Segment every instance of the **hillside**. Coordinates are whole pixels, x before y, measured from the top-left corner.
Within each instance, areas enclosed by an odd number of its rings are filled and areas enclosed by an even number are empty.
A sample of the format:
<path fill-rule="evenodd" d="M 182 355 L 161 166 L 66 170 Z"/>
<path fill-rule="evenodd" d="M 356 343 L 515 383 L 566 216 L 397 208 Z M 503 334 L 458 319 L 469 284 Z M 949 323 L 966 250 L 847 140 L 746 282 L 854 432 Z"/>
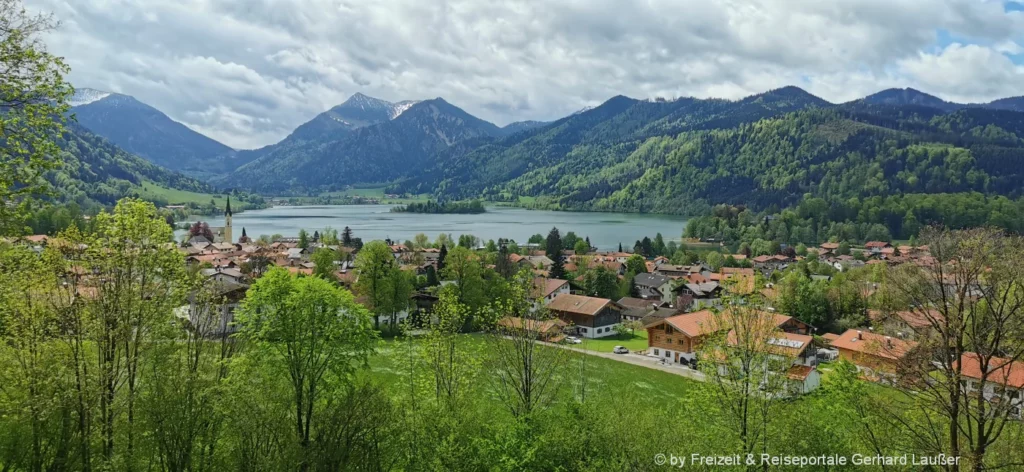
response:
<path fill-rule="evenodd" d="M 339 189 L 348 184 L 374 182 L 389 182 L 398 177 L 413 174 L 433 163 L 432 158 L 441 153 L 473 146 L 473 140 L 502 135 L 501 128 L 473 116 L 441 99 L 441 98 L 414 103 L 393 119 L 310 140 L 288 139 L 269 150 L 261 157 L 216 182 L 221 186 L 247 188 L 263 192 L 319 192 Z"/>
<path fill-rule="evenodd" d="M 71 102 L 73 106 L 71 111 L 77 119 L 78 123 L 95 134 L 103 137 L 124 150 L 165 168 L 197 176 L 207 176 L 225 172 L 233 168 L 232 160 L 222 157 L 232 152 L 231 148 L 199 133 L 173 120 L 158 110 L 130 96 L 87 89 L 78 89 Z"/>
<path fill-rule="evenodd" d="M 1024 157 L 1024 113 L 967 105 L 950 111 L 920 103 L 935 103 L 898 95 L 896 100 L 876 98 L 833 107 L 794 88 L 786 88 L 738 101 L 682 99 L 670 102 L 649 102 L 616 97 L 598 107 L 561 120 L 545 127 L 484 146 L 465 154 L 441 157 L 436 168 L 396 185 L 394 189 L 421 192 L 433 189 L 439 197 L 456 199 L 480 196 L 505 201 L 529 197 L 536 205 L 551 208 L 654 212 L 694 214 L 718 203 L 744 204 L 757 208 L 792 205 L 806 194 L 834 199 L 908 193 L 977 192 L 1015 197 L 1021 194 L 1019 163 Z"/>
<path fill-rule="evenodd" d="M 60 143 L 64 165 L 59 169 L 49 172 L 46 177 L 58 190 L 59 200 L 67 202 L 76 202 L 84 206 L 95 204 L 112 205 L 120 198 L 138 194 L 144 182 L 152 182 L 167 188 L 201 192 L 211 192 L 211 187 L 194 179 L 163 168 L 125 151 L 77 124 L 69 123 Z"/>

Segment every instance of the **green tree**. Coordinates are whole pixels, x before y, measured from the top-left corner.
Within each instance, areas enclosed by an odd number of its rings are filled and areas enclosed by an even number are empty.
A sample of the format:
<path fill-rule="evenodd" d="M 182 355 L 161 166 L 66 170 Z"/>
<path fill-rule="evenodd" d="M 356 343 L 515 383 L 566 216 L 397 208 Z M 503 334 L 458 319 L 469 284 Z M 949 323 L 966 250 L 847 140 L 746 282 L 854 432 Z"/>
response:
<path fill-rule="evenodd" d="M 65 115 L 69 108 L 68 102 L 73 93 L 73 87 L 63 79 L 69 70 L 62 59 L 47 52 L 40 37 L 57 25 L 50 15 L 32 15 L 26 12 L 19 0 L 0 1 L 0 235 L 21 232 L 25 209 L 21 204 L 25 198 L 40 194 L 47 189 L 42 174 L 61 165 L 58 141 L 64 131 Z"/>
<path fill-rule="evenodd" d="M 602 266 L 586 271 L 584 277 L 583 284 L 589 296 L 604 298 L 615 299 L 619 291 L 618 280 L 615 273 Z"/>
<path fill-rule="evenodd" d="M 374 348 L 377 337 L 370 325 L 369 314 L 349 293 L 320 278 L 295 278 L 284 269 L 274 268 L 250 288 L 239 315 L 239 329 L 242 337 L 264 352 L 271 366 L 290 380 L 295 438 L 301 451 L 299 469 L 308 470 L 314 452 L 320 416 L 327 411 L 335 394 L 352 385 L 352 376 L 360 366 L 365 365 Z"/>
<path fill-rule="evenodd" d="M 445 268 L 442 272 L 443 277 L 454 282 L 458 303 L 468 306 L 472 311 L 478 309 L 484 304 L 483 295 L 483 287 L 482 268 L 479 258 L 469 249 L 462 247 L 455 247 L 448 255 Z"/>
<path fill-rule="evenodd" d="M 626 261 L 626 271 L 635 274 L 647 273 L 647 268 L 645 259 L 641 256 L 637 254 L 632 254 Z"/>
<path fill-rule="evenodd" d="M 359 274 L 356 283 L 356 291 L 365 298 L 367 306 L 373 313 L 375 329 L 380 329 L 380 317 L 389 315 L 391 311 L 390 283 L 392 272 L 395 268 L 395 260 L 390 249 L 385 242 L 377 240 L 366 244 L 359 252 L 355 261 Z"/>
<path fill-rule="evenodd" d="M 390 275 L 390 279 L 388 283 L 390 298 L 389 304 L 391 312 L 391 318 L 390 323 L 393 330 L 397 326 L 397 319 L 399 314 L 409 310 L 410 299 L 413 289 L 413 274 L 407 271 L 404 271 L 397 267 L 394 267 Z"/>
<path fill-rule="evenodd" d="M 710 251 L 704 254 L 704 262 L 709 266 L 711 270 L 716 272 L 722 268 L 725 263 L 725 259 L 721 253 L 716 251 Z"/>
<path fill-rule="evenodd" d="M 315 265 L 313 275 L 332 282 L 336 281 L 335 274 L 336 268 L 335 264 L 336 258 L 336 252 L 327 248 L 320 248 L 315 250 L 311 258 Z"/>
<path fill-rule="evenodd" d="M 298 247 L 304 249 L 308 248 L 310 242 L 308 232 L 304 229 L 300 229 L 298 235 Z"/>
<path fill-rule="evenodd" d="M 588 253 L 590 250 L 590 246 L 583 240 L 578 240 L 575 244 L 574 253 L 578 255 L 582 255 Z"/>

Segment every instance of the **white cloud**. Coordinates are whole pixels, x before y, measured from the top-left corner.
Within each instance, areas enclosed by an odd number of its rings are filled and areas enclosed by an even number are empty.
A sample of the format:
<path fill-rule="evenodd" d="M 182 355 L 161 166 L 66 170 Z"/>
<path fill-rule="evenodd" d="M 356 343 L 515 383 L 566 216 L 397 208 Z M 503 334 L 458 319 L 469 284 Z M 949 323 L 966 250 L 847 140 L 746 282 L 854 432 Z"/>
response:
<path fill-rule="evenodd" d="M 660 96 L 738 97 L 793 83 L 832 101 L 845 101 L 892 86 L 913 86 L 949 99 L 976 101 L 1021 94 L 1022 72 L 1006 55 L 1018 53 L 1024 37 L 1024 12 L 1006 12 L 999 1 L 957 0 L 411 0 L 95 0 L 26 0 L 30 7 L 53 11 L 65 24 L 48 38 L 51 49 L 69 59 L 74 84 L 131 94 L 216 139 L 236 147 L 257 147 L 282 138 L 299 124 L 357 92 L 392 100 L 442 97 L 476 115 L 500 124 L 527 119 L 553 119 L 619 94 L 641 97 Z M 939 47 L 939 30 L 959 39 L 960 44 Z"/>

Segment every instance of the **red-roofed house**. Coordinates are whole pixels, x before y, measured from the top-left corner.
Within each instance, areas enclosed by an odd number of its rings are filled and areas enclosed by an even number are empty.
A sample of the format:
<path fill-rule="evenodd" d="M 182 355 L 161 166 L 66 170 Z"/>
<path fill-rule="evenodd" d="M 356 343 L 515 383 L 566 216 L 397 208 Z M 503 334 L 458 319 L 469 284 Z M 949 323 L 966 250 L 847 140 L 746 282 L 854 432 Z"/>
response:
<path fill-rule="evenodd" d="M 832 346 L 839 351 L 839 357 L 856 365 L 861 372 L 868 378 L 876 379 L 895 375 L 901 362 L 904 362 L 917 347 L 918 343 L 854 329 L 849 329 L 832 342 Z"/>
<path fill-rule="evenodd" d="M 998 398 L 1010 408 L 1009 412 L 1013 417 L 1022 418 L 1022 410 L 1024 410 L 1024 361 L 1012 361 L 1004 358 L 990 357 L 988 361 L 988 367 L 983 373 L 981 357 L 975 353 L 966 353 L 961 357 L 960 366 L 961 375 L 968 380 L 962 380 L 962 385 L 967 393 L 979 393 L 989 400 Z"/>
<path fill-rule="evenodd" d="M 621 306 L 609 299 L 591 297 L 562 293 L 557 296 L 546 306 L 554 315 L 571 325 L 570 329 L 585 337 L 594 338 L 610 336 L 615 334 L 615 328 L 621 321 Z"/>

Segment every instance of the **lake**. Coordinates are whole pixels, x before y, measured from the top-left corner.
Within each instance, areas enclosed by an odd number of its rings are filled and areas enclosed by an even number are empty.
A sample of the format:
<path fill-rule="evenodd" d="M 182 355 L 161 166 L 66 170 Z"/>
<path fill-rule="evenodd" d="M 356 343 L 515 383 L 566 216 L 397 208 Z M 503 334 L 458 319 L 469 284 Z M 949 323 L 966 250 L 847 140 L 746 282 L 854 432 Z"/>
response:
<path fill-rule="evenodd" d="M 391 205 L 334 205 L 330 206 L 285 206 L 246 211 L 233 216 L 233 232 L 236 240 L 244 227 L 248 236 L 254 239 L 261 235 L 296 236 L 301 228 L 311 233 L 329 227 L 341 231 L 346 225 L 352 229 L 354 237 L 362 238 L 364 242 L 389 238 L 398 241 L 412 240 L 416 233 L 425 233 L 432 241 L 441 233 L 448 233 L 457 238 L 461 234 L 471 234 L 485 241 L 490 239 L 509 238 L 524 244 L 531 235 L 539 233 L 546 236 L 552 227 L 558 227 L 562 235 L 573 230 L 580 238 L 589 236 L 592 245 L 602 250 L 616 250 L 620 242 L 624 248 L 631 248 L 636 241 L 646 236 L 653 238 L 659 231 L 667 241 L 680 239 L 686 220 L 680 216 L 624 213 L 574 212 L 533 210 L 501 206 L 489 207 L 484 214 L 438 214 L 390 213 Z M 221 217 L 196 217 L 212 226 L 223 226 L 225 220 Z M 179 230 L 175 234 L 180 237 L 185 231 Z"/>

